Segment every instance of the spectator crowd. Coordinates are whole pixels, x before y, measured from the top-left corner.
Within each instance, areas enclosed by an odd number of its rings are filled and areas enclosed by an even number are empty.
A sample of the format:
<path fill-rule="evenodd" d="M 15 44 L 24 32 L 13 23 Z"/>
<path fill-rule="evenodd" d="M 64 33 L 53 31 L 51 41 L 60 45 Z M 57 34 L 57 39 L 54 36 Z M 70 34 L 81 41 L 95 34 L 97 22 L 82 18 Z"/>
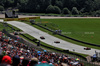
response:
<path fill-rule="evenodd" d="M 80 62 L 79 63 L 79 58 L 77 58 L 75 59 L 68 56 L 64 54 L 60 54 L 52 52 L 48 52 L 47 50 L 40 51 L 33 48 L 31 48 L 26 45 L 22 43 L 18 42 L 18 40 L 10 39 L 12 38 L 7 38 L 3 32 L 1 36 L 0 34 L 0 66 L 84 66 L 84 64 Z"/>

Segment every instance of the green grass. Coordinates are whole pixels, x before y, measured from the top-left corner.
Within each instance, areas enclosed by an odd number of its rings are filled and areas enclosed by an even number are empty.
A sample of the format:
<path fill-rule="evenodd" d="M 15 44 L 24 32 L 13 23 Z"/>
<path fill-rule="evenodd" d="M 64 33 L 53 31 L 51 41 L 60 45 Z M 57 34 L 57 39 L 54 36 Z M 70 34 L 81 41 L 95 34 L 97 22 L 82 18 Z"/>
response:
<path fill-rule="evenodd" d="M 88 45 L 78 42 L 71 40 L 61 36 L 57 35 L 53 35 L 52 32 L 51 32 L 40 27 L 35 25 L 33 25 L 34 27 L 43 31 L 48 33 L 49 34 L 59 38 L 66 41 L 79 45 L 92 48 L 99 49 L 100 49 L 100 47 L 97 47 Z"/>
<path fill-rule="evenodd" d="M 1 32 L 3 28 L 4 30 L 4 27 L 2 23 L 0 23 L 0 30 Z"/>
<path fill-rule="evenodd" d="M 6 25 L 2 23 L 0 23 L 0 30 L 1 32 L 4 28 L 5 29 L 10 32 L 11 30 L 11 28 Z"/>
<path fill-rule="evenodd" d="M 38 26 L 35 25 L 32 25 L 33 27 L 36 27 L 37 29 L 39 29 L 50 34 L 49 34 L 69 42 L 74 43 L 74 44 L 81 45 L 81 46 L 90 47 L 90 48 L 100 49 L 100 47 L 95 47 L 96 46 L 87 45 L 79 42 L 77 42 L 63 37 L 58 35 L 54 35 L 52 34 L 52 32 L 49 31 Z M 47 21 L 47 22 L 51 22 L 58 25 L 59 24 L 59 26 L 58 26 L 60 28 L 62 27 L 62 29 L 64 28 L 64 30 L 68 29 L 68 28 L 66 28 L 67 26 L 63 26 L 63 23 L 66 23 L 67 22 L 67 20 L 69 21 L 70 20 L 71 21 L 71 20 L 73 21 L 76 20 L 79 21 L 79 20 L 86 20 L 87 21 L 87 20 L 91 20 L 91 19 L 41 19 L 41 21 L 43 22 L 43 21 L 46 22 Z M 71 36 L 70 36 L 72 33 L 70 34 L 70 32 L 66 34 L 63 35 L 69 36 L 70 38 Z M 28 22 L 24 22 L 28 24 L 31 25 L 31 23 Z M 95 33 L 94 34 L 86 34 L 87 35 L 89 36 L 89 35 L 94 35 Z M 98 19 L 93 19 L 93 20 L 98 20 Z M 74 30 L 75 28 L 73 28 L 73 31 L 76 31 Z M 64 22 L 61 22 L 61 21 L 64 21 Z M 69 26 L 69 29 L 70 29 L 70 26 Z M 76 34 L 73 34 L 73 35 L 76 35 Z M 61 24 L 62 26 L 60 27 Z M 64 24 L 64 25 L 66 25 L 66 24 Z M 72 38 L 74 38 L 73 36 Z M 79 34 L 80 35 L 81 33 Z M 58 21 L 56 22 L 56 21 Z M 74 26 L 74 27 L 76 27 Z M 76 36 L 76 37 L 78 37 Z M 75 38 L 75 39 L 77 39 Z M 90 41 L 92 41 L 90 40 Z M 61 21 L 60 21 L 61 20 Z M 60 22 L 59 21 L 60 21 Z M 70 23 L 70 22 L 69 22 Z M 78 22 L 79 23 L 79 22 Z M 73 27 L 73 26 L 72 26 Z M 65 28 L 64 27 L 65 27 Z M 81 28 L 80 28 L 81 29 Z M 94 29 L 95 30 L 95 29 Z M 62 30 L 63 31 L 63 30 Z M 66 31 L 67 32 L 67 31 Z M 64 32 L 63 33 L 64 33 Z M 85 35 L 85 34 L 84 34 Z M 97 36 L 98 37 L 98 36 Z M 82 37 L 81 37 L 82 38 Z M 78 39 L 79 40 L 79 39 Z M 89 39 L 88 40 L 89 40 Z M 82 41 L 82 40 L 81 40 Z M 95 40 L 94 40 L 95 41 Z M 86 41 L 85 42 L 86 42 Z M 99 42 L 99 41 L 98 41 Z"/>
<path fill-rule="evenodd" d="M 45 21 L 54 23 L 54 24 L 58 25 L 60 29 L 61 29 L 63 34 L 72 38 L 86 42 L 91 43 L 97 44 L 100 45 L 100 39 L 99 41 L 100 37 L 100 19 L 92 19 L 82 18 L 84 19 L 80 18 L 82 19 L 41 19 L 41 21 L 44 21 L 45 23 Z"/>
<path fill-rule="evenodd" d="M 8 24 L 10 27 L 13 27 L 13 29 L 17 30 L 22 31 L 22 30 L 16 27 L 9 24 Z M 12 29 L 12 28 L 11 28 L 11 29 Z"/>
<path fill-rule="evenodd" d="M 5 29 L 10 32 L 11 32 L 15 31 L 11 29 L 13 28 L 9 28 L 12 27 L 14 28 L 12 29 L 23 31 L 18 28 L 9 24 L 5 25 L 7 24 L 0 23 L 0 30 L 1 32 L 4 28 Z M 10 27 L 8 27 L 9 25 Z"/>

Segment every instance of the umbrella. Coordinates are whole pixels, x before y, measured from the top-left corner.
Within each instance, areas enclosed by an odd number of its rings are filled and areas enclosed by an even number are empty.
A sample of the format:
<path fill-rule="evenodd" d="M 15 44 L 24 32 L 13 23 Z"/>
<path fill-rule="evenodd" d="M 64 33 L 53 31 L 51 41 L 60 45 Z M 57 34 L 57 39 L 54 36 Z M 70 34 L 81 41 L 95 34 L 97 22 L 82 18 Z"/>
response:
<path fill-rule="evenodd" d="M 42 61 L 42 63 L 47 63 L 47 61 Z"/>
<path fill-rule="evenodd" d="M 37 66 L 54 66 L 54 65 L 46 63 L 41 63 L 39 64 L 35 65 Z"/>
<path fill-rule="evenodd" d="M 42 54 L 37 54 L 40 56 Z"/>
<path fill-rule="evenodd" d="M 76 58 L 76 60 L 79 60 L 79 58 Z"/>
<path fill-rule="evenodd" d="M 38 62 L 39 65 L 41 62 Z"/>
<path fill-rule="evenodd" d="M 21 60 L 25 58 L 23 57 L 22 55 L 20 58 Z"/>
<path fill-rule="evenodd" d="M 11 40 L 13 39 L 8 39 Z"/>
<path fill-rule="evenodd" d="M 44 52 L 47 52 L 45 49 Z"/>
<path fill-rule="evenodd" d="M 41 51 L 37 51 L 37 53 L 41 53 Z"/>
<path fill-rule="evenodd" d="M 13 41 L 16 42 L 17 42 L 17 40 Z"/>
<path fill-rule="evenodd" d="M 5 38 L 5 36 L 2 37 Z"/>

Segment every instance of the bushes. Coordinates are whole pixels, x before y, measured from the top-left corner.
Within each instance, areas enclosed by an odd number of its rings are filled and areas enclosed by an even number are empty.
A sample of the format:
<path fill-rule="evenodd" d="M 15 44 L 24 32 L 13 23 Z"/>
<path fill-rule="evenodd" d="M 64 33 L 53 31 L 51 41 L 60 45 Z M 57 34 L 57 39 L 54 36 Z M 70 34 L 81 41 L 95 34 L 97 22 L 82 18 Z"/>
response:
<path fill-rule="evenodd" d="M 79 14 L 79 12 L 76 7 L 73 7 L 72 10 L 72 14 L 75 15 Z"/>
<path fill-rule="evenodd" d="M 49 5 L 46 10 L 46 13 L 53 13 L 60 14 L 61 12 L 60 8 L 57 6 L 55 6 Z"/>
<path fill-rule="evenodd" d="M 54 13 L 54 9 L 55 10 L 53 6 L 51 5 L 49 5 L 46 10 L 47 13 Z"/>
<path fill-rule="evenodd" d="M 60 14 L 61 13 L 61 9 L 57 6 L 54 6 L 54 11 L 56 14 Z"/>
<path fill-rule="evenodd" d="M 96 10 L 98 11 L 95 11 L 94 15 L 98 17 L 100 16 L 100 10 Z"/>
<path fill-rule="evenodd" d="M 70 12 L 68 8 L 64 8 L 62 11 L 63 14 L 70 14 Z"/>

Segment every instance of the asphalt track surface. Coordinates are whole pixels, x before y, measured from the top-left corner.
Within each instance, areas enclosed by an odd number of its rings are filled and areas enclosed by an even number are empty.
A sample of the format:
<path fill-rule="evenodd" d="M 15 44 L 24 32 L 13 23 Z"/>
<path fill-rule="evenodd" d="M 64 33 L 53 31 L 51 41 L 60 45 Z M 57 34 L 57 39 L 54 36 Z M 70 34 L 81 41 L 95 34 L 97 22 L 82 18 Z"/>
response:
<path fill-rule="evenodd" d="M 39 40 L 41 40 L 43 42 L 56 47 L 61 48 L 66 50 L 73 51 L 74 48 L 75 52 L 76 52 L 89 55 L 91 56 L 96 53 L 95 52 L 95 51 L 100 52 L 100 50 L 94 49 L 93 48 L 90 50 L 84 50 L 85 47 L 83 46 L 81 46 L 74 44 L 71 43 L 60 39 L 50 35 L 49 34 L 37 29 L 36 28 L 24 23 L 17 21 L 10 21 L 6 22 L 8 23 L 16 27 L 17 27 L 22 30 L 26 33 L 38 39 Z M 40 39 L 40 36 L 44 36 L 45 38 L 45 40 Z M 58 43 L 54 43 L 54 41 L 60 41 L 60 43 L 56 44 Z M 43 18 L 54 18 L 52 17 L 40 17 Z M 1 22 L 3 22 L 2 18 L 0 21 Z M 60 18 L 58 17 L 53 17 L 56 18 Z M 25 16 L 20 16 L 23 17 Z M 25 17 L 27 17 L 26 15 Z M 64 18 L 63 16 L 62 18 Z M 73 18 L 75 18 L 74 16 Z M 90 18 L 92 18 L 91 16 Z"/>

